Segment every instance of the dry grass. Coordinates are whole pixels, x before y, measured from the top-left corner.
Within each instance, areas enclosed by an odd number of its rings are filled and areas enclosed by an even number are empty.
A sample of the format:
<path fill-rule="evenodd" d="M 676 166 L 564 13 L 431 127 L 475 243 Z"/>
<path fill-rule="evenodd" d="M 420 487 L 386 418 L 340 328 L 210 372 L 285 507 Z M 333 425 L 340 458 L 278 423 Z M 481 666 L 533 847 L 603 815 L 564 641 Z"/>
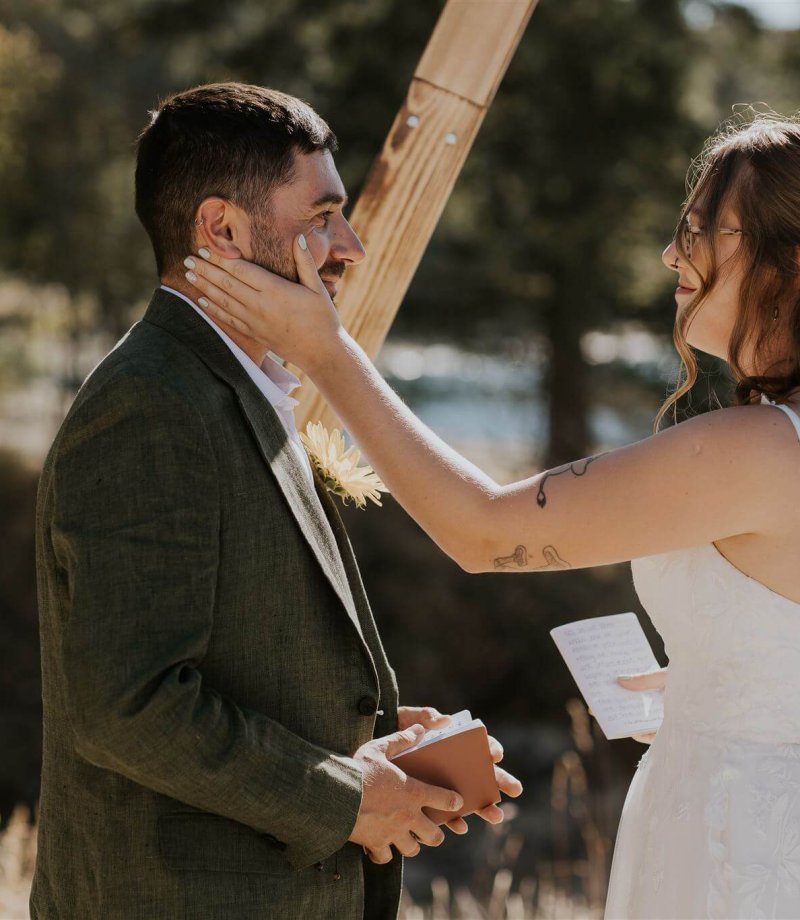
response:
<path fill-rule="evenodd" d="M 602 907 L 588 905 L 582 897 L 569 897 L 541 877 L 537 879 L 525 878 L 520 881 L 516 891 L 512 891 L 513 874 L 510 870 L 502 869 L 495 874 L 492 892 L 488 900 L 483 902 L 478 901 L 468 889 L 463 887 L 451 891 L 446 878 L 435 878 L 432 884 L 432 902 L 424 906 L 415 904 L 405 891 L 398 920 L 480 920 L 599 920 L 602 916 Z"/>
<path fill-rule="evenodd" d="M 600 920 L 603 911 L 597 907 L 592 908 L 581 898 L 571 898 L 560 892 L 554 883 L 545 879 L 554 874 L 543 864 L 539 879 L 523 879 L 512 893 L 513 873 L 507 869 L 500 870 L 495 875 L 492 893 L 487 903 L 480 903 L 465 886 L 451 890 L 447 879 L 437 877 L 432 884 L 432 902 L 425 906 L 416 905 L 405 892 L 398 920 L 445 920 L 451 918 L 466 920 L 574 920 Z M 36 850 L 36 830 L 28 824 L 26 809 L 18 809 L 5 833 L 0 839 L 0 919 L 5 920 L 29 920 L 28 898 Z"/>
<path fill-rule="evenodd" d="M 517 873 L 517 861 L 524 844 L 523 836 L 511 829 L 512 822 L 499 826 L 490 865 L 496 866 L 490 893 L 479 899 L 465 883 L 453 888 L 445 877 L 433 879 L 430 898 L 423 904 L 414 903 L 407 890 L 403 896 L 399 920 L 546 920 L 600 920 L 603 913 L 611 850 L 611 829 L 602 804 L 603 762 L 608 743 L 594 728 L 582 703 L 573 699 L 567 707 L 571 717 L 574 750 L 567 750 L 554 764 L 551 784 L 552 860 L 537 862 L 535 877 Z M 0 920 L 29 920 L 28 899 L 36 852 L 36 828 L 30 825 L 28 809 L 17 807 L 4 834 L 0 835 Z M 581 853 L 576 855 L 576 840 Z"/>
<path fill-rule="evenodd" d="M 560 867 L 551 863 L 539 863 L 537 879 L 523 878 L 513 891 L 513 871 L 501 868 L 495 875 L 491 894 L 487 901 L 480 903 L 466 886 L 451 890 L 447 879 L 439 877 L 432 882 L 432 902 L 424 906 L 415 904 L 405 891 L 398 920 L 445 920 L 453 917 L 468 920 L 584 920 L 601 920 L 602 908 L 598 905 L 591 906 L 583 896 L 569 896 L 563 889 L 564 883 L 576 878 L 592 878 L 592 869 L 582 860 Z M 5 920 L 29 920 L 28 899 L 36 852 L 36 829 L 28 823 L 28 810 L 20 806 L 15 811 L 6 832 L 0 838 L 0 919 Z"/>

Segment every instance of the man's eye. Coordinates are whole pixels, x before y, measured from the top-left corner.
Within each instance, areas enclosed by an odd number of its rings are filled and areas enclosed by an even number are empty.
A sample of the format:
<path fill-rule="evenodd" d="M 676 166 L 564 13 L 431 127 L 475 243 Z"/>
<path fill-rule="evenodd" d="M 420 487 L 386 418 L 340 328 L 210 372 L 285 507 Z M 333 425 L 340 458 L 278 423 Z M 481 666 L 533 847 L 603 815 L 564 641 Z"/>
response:
<path fill-rule="evenodd" d="M 323 212 L 316 218 L 322 221 L 322 225 L 326 226 L 334 212 L 330 210 Z"/>

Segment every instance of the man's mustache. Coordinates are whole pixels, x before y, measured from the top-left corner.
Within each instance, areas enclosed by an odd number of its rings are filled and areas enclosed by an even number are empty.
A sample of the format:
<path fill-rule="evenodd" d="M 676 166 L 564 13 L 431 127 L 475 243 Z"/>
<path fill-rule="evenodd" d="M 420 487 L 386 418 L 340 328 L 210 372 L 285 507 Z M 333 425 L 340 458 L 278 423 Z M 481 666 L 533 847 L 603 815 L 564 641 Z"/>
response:
<path fill-rule="evenodd" d="M 318 274 L 326 279 L 338 280 L 343 274 L 346 268 L 346 264 L 342 261 L 326 261 L 318 271 Z"/>

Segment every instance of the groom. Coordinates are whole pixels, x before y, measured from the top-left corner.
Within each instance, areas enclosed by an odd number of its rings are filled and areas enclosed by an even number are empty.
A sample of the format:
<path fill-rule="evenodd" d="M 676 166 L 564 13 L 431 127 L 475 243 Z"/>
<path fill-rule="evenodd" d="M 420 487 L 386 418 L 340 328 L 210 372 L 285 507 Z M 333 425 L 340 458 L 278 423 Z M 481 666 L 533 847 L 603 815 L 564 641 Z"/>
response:
<path fill-rule="evenodd" d="M 273 90 L 223 83 L 189 90 L 163 103 L 140 138 L 136 175 L 136 210 L 152 241 L 161 282 L 144 316 L 86 380 L 53 444 L 42 475 L 36 516 L 44 713 L 44 753 L 37 864 L 30 901 L 33 920 L 77 917 L 128 920 L 387 919 L 397 915 L 402 863 L 390 848 L 410 856 L 444 836 L 422 813 L 423 805 L 457 811 L 457 794 L 408 779 L 388 759 L 419 737 L 413 723 L 438 724 L 436 712 L 398 708 L 395 678 L 384 653 L 346 533 L 299 442 L 293 416 L 295 378 L 252 341 L 213 324 L 193 303 L 181 258 L 202 246 L 229 258 L 242 256 L 294 278 L 290 241 L 302 231 L 332 296 L 343 272 L 363 259 L 365 250 L 342 214 L 346 196 L 331 156 L 337 144 L 328 126 L 304 103 Z M 497 821 L 502 815 L 493 805 L 482 817 Z M 497 768 L 502 789 L 515 783 Z"/>

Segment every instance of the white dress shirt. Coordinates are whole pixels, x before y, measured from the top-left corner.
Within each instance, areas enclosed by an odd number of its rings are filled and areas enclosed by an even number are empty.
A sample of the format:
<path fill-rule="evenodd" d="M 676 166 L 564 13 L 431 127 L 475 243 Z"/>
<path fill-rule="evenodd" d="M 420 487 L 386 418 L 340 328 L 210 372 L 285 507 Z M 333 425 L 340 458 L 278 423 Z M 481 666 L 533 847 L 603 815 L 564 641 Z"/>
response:
<path fill-rule="evenodd" d="M 209 324 L 225 343 L 242 366 L 248 375 L 273 408 L 287 433 L 290 443 L 314 491 L 314 478 L 310 461 L 297 430 L 294 410 L 298 403 L 290 394 L 301 385 L 299 379 L 268 355 L 259 367 L 203 310 L 198 307 L 184 294 L 162 283 L 160 288 L 182 299 Z"/>

